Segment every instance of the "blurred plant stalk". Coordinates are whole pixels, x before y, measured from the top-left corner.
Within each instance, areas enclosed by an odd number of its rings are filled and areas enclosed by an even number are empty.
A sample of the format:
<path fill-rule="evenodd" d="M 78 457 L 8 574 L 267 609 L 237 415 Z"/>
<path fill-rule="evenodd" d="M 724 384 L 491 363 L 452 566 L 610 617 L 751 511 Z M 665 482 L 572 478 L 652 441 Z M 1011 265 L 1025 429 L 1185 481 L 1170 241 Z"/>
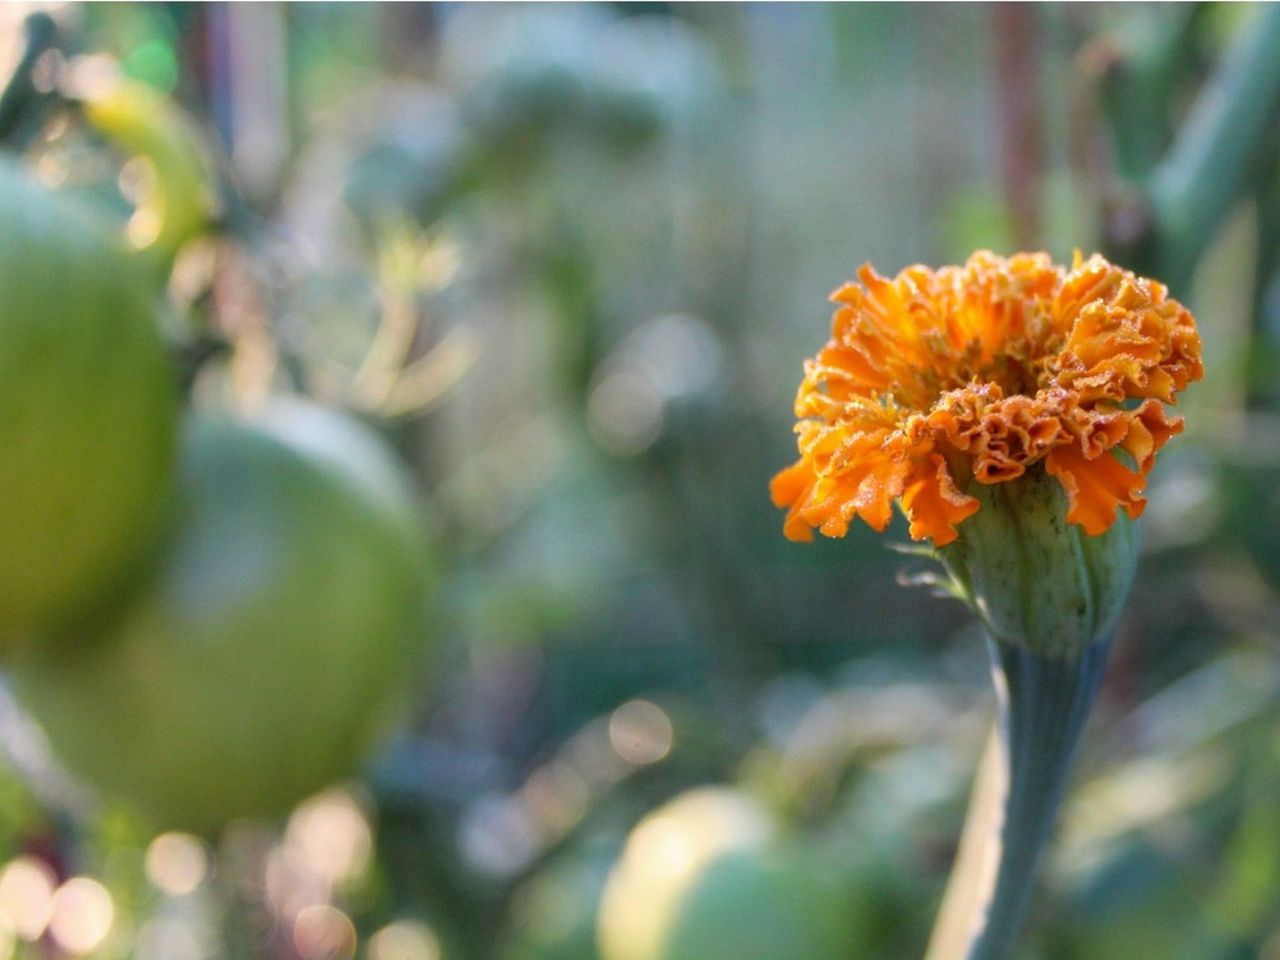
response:
<path fill-rule="evenodd" d="M 1121 183 L 1108 200 L 1106 236 L 1108 248 L 1132 270 L 1164 279 L 1177 296 L 1184 294 L 1199 258 L 1228 215 L 1267 171 L 1265 163 L 1280 101 L 1280 5 L 1266 5 L 1248 12 L 1162 157 L 1157 157 L 1155 143 L 1162 139 L 1160 120 L 1167 112 L 1179 66 L 1187 61 L 1188 19 L 1163 42 L 1157 37 L 1129 57 L 1109 56 L 1100 90 L 1109 120 Z"/>
<path fill-rule="evenodd" d="M 58 23 L 48 14 L 42 11 L 28 15 L 24 24 L 25 48 L 11 75 L 4 79 L 4 86 L 0 93 L 0 146 L 17 151 L 21 150 L 39 133 L 55 101 L 49 66 L 59 38 Z"/>
<path fill-rule="evenodd" d="M 997 718 L 978 771 L 955 864 L 929 944 L 926 960 L 1000 960 L 1010 955 L 1033 888 L 1036 870 L 1060 805 L 1076 749 L 1106 666 L 1112 637 L 1099 638 L 1075 658 L 1039 654 L 1017 644 L 991 639 L 989 643 L 998 704 Z"/>
<path fill-rule="evenodd" d="M 1041 129 L 1042 104 L 1037 82 L 1039 69 L 1036 29 L 1037 14 L 1032 7 L 1021 4 L 999 4 L 993 10 L 996 37 L 997 89 L 1000 105 L 1001 160 L 1004 176 L 1006 198 L 1011 218 L 1015 245 L 1021 249 L 1032 249 L 1040 232 L 1041 219 L 1039 206 L 1044 162 Z"/>

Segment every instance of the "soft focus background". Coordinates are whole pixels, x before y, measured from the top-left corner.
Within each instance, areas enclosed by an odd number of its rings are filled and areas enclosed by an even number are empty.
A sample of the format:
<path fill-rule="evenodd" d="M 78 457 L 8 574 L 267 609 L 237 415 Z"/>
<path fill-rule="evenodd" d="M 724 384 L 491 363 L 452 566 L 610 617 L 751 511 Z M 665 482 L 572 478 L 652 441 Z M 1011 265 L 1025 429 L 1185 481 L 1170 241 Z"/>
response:
<path fill-rule="evenodd" d="M 266 377 L 369 415 L 412 462 L 445 571 L 435 601 L 442 640 L 409 721 L 362 778 L 306 802 L 285 823 L 236 826 L 216 841 L 149 832 L 125 812 L 67 802 L 12 707 L 0 719 L 12 768 L 0 793 L 0 957 L 595 960 L 595 911 L 607 872 L 637 820 L 689 786 L 731 784 L 773 811 L 838 885 L 851 924 L 848 960 L 921 956 L 946 875 L 992 704 L 982 640 L 965 610 L 914 582 L 929 562 L 889 552 L 906 527 L 801 546 L 784 541 L 766 484 L 793 456 L 791 403 L 803 361 L 828 335 L 827 294 L 868 260 L 880 270 L 961 261 L 975 248 L 1102 252 L 1167 280 L 1200 320 L 1208 373 L 1182 404 L 1189 430 L 1163 453 L 1150 490 L 1143 564 L 1026 936 L 1026 959 L 1280 959 L 1280 191 L 1280 27 L 1272 10 L 1231 5 L 857 6 L 158 5 L 52 7 L 78 54 L 107 55 L 190 111 L 223 179 L 221 233 L 183 250 L 170 288 L 194 317 L 238 316 L 211 336 L 262 358 Z M 49 183 L 90 192 L 115 177 L 83 133 L 54 124 L 24 148 Z M 17 62 L 28 4 L 0 6 L 0 78 Z"/>

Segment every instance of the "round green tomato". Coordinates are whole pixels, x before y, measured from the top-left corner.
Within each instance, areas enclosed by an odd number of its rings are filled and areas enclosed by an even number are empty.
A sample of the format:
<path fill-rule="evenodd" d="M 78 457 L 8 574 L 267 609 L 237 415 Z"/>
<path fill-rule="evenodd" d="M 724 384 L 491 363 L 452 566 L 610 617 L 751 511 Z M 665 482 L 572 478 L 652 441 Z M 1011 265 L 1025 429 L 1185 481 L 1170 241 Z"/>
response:
<path fill-rule="evenodd" d="M 252 423 L 194 416 L 184 440 L 174 535 L 152 575 L 118 620 L 81 648 L 40 650 L 13 666 L 17 697 L 41 724 L 61 761 L 105 795 L 130 802 L 159 825 L 212 833 L 234 817 L 277 814 L 312 792 L 354 771 L 399 702 L 424 641 L 425 558 L 408 491 L 393 459 L 370 433 L 344 417 L 299 402 L 277 406 Z"/>
<path fill-rule="evenodd" d="M 662 960 L 775 960 L 786 956 L 811 960 L 844 960 L 854 953 L 852 937 L 846 914 L 852 907 L 840 901 L 835 885 L 815 872 L 802 850 L 781 844 L 772 847 L 730 851 L 710 862 L 691 883 L 672 917 L 660 956 Z"/>
<path fill-rule="evenodd" d="M 837 881 L 826 873 L 798 840 L 781 834 L 764 810 L 744 795 L 725 788 L 704 788 L 685 793 L 647 816 L 634 829 L 605 886 L 598 919 L 598 939 L 602 960 L 778 960 L 782 958 L 841 960 L 851 955 L 853 932 Z"/>
<path fill-rule="evenodd" d="M 170 481 L 178 399 L 157 321 L 157 296 L 138 264 L 93 223 L 60 198 L 33 183 L 13 164 L 0 158 L 0 463 L 0 649 L 10 650 L 20 638 L 35 632 L 51 633 L 85 616 L 115 594 L 150 547 Z"/>

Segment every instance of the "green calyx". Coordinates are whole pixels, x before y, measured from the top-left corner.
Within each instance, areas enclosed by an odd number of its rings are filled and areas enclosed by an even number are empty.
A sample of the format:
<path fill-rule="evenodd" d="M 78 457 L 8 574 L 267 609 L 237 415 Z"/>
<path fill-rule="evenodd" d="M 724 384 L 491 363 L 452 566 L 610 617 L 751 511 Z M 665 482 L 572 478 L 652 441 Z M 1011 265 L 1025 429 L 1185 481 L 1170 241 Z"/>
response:
<path fill-rule="evenodd" d="M 981 501 L 980 509 L 958 526 L 958 538 L 937 553 L 954 579 L 956 592 L 972 606 L 994 639 L 1028 649 L 1042 656 L 1075 658 L 1112 627 L 1128 598 L 1136 566 L 1138 544 L 1136 526 L 1122 511 L 1107 532 L 1093 537 L 1067 521 L 1068 499 L 1059 482 L 1038 466 L 1015 480 L 992 485 L 973 483 L 967 492 Z"/>

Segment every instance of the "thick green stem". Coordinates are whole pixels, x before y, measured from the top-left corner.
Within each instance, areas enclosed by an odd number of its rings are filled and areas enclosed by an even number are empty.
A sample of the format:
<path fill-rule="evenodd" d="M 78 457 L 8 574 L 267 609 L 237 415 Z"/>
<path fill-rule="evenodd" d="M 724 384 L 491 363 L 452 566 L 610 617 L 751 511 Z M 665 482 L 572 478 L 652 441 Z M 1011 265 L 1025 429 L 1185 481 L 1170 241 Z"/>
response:
<path fill-rule="evenodd" d="M 928 960 L 1005 960 L 1018 934 L 1032 889 L 1036 868 L 1052 827 L 1078 743 L 1104 671 L 1110 644 L 1110 636 L 1097 640 L 1076 658 L 1042 656 L 1022 646 L 993 640 L 990 644 L 998 704 L 997 727 L 977 782 L 959 855 L 927 956 Z"/>

